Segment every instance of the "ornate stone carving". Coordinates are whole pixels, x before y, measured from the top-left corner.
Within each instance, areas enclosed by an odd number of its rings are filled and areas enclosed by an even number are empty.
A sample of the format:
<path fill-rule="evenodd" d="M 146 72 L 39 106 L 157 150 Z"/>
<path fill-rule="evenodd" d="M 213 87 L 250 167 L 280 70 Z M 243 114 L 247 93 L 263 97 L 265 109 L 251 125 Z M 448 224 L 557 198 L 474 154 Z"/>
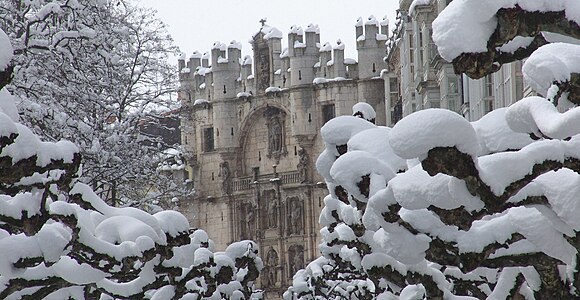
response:
<path fill-rule="evenodd" d="M 302 203 L 299 198 L 296 197 L 289 199 L 289 213 L 288 232 L 291 236 L 291 234 L 301 234 L 303 227 L 303 207 Z"/>
<path fill-rule="evenodd" d="M 263 48 L 259 49 L 258 54 L 258 70 L 257 68 L 258 74 L 257 73 L 259 89 L 262 90 L 266 90 L 270 85 L 270 71 L 269 50 L 266 44 Z"/>
<path fill-rule="evenodd" d="M 278 208 L 279 206 L 277 197 L 275 197 L 269 201 L 268 206 L 268 227 L 270 228 L 274 228 L 278 227 Z"/>
<path fill-rule="evenodd" d="M 231 177 L 231 173 L 230 171 L 228 162 L 223 161 L 225 162 L 220 163 L 220 170 L 218 174 L 218 176 L 222 178 L 222 193 L 225 195 L 230 195 L 232 191 Z"/>
<path fill-rule="evenodd" d="M 276 108 L 270 107 L 265 111 L 264 115 L 266 119 L 266 124 L 268 128 L 268 158 L 273 158 L 278 162 L 281 156 L 286 155 L 287 153 L 285 142 L 285 123 L 284 121 L 285 113 Z"/>
<path fill-rule="evenodd" d="M 255 221 L 255 210 L 252 204 L 247 204 L 243 206 L 245 207 L 244 211 L 245 213 L 242 219 L 242 224 L 243 234 L 244 238 L 249 239 L 253 238 L 256 230 Z"/>
<path fill-rule="evenodd" d="M 297 167 L 300 179 L 300 183 L 304 183 L 308 182 L 309 179 L 308 172 L 310 162 L 309 161 L 309 156 L 307 152 L 304 148 L 301 148 L 298 152 L 299 157 L 299 161 Z"/>
<path fill-rule="evenodd" d="M 304 247 L 301 245 L 292 245 L 294 246 L 290 246 L 288 252 L 289 272 L 291 276 L 304 267 Z"/>
<path fill-rule="evenodd" d="M 263 276 L 264 276 L 264 285 L 267 286 L 274 286 L 278 280 L 277 276 L 278 260 L 278 255 L 276 251 L 273 247 L 270 247 L 267 253 L 266 258 L 266 269 Z"/>

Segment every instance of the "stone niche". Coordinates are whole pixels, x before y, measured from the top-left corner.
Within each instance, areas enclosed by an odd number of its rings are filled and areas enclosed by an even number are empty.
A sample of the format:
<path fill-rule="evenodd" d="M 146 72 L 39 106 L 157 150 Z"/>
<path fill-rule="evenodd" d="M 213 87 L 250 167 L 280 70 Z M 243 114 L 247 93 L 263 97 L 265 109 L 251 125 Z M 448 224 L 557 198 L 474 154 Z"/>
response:
<path fill-rule="evenodd" d="M 270 54 L 271 52 L 268 45 L 267 40 L 264 39 L 264 33 L 260 33 L 254 37 L 253 45 L 254 55 L 254 72 L 256 80 L 258 93 L 264 93 L 266 89 L 270 86 L 271 80 L 271 63 Z"/>

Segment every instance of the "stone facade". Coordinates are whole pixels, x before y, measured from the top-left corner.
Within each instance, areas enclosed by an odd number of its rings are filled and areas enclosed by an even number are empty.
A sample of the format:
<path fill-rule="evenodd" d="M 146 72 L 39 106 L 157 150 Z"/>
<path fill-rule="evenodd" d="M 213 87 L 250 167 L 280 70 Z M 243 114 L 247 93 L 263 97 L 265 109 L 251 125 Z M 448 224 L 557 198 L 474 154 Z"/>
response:
<path fill-rule="evenodd" d="M 400 119 L 416 111 L 429 108 L 444 108 L 457 112 L 470 121 L 475 121 L 495 108 L 506 107 L 522 98 L 526 89 L 521 71 L 521 61 L 503 65 L 500 71 L 479 80 L 473 80 L 464 75 L 455 74 L 451 63 L 444 61 L 441 57 L 432 39 L 432 22 L 452 0 L 436 0 L 424 1 L 400 0 L 395 27 L 387 42 L 387 69 L 381 73 L 385 86 L 386 122 L 388 126 L 392 126 Z"/>
<path fill-rule="evenodd" d="M 179 95 L 182 105 L 181 127 L 189 174 L 196 191 L 195 198 L 181 202 L 180 206 L 193 226 L 206 230 L 215 243 L 218 250 L 223 250 L 231 242 L 244 239 L 252 239 L 258 243 L 265 267 L 259 283 L 267 292 L 266 299 L 277 299 L 291 282 L 293 274 L 319 255 L 317 247 L 320 240 L 318 219 L 328 192 L 315 168 L 317 156 L 325 148 L 318 132 L 327 120 L 337 115 L 352 114 L 352 106 L 358 102 L 367 102 L 377 110 L 377 124 L 386 124 L 384 84 L 379 72 L 387 67 L 383 59 L 386 52 L 385 39 L 388 29 L 385 22 L 379 22 L 373 17 L 356 24 L 358 60 L 344 58 L 344 45 L 340 41 L 332 48 L 329 43 L 321 47 L 319 29 L 311 25 L 304 29 L 294 26 L 288 35 L 287 48 L 281 46 L 281 32 L 265 24 L 252 38 L 253 56 L 241 57 L 240 44 L 233 42 L 228 45 L 216 43 L 209 56 L 195 52 L 187 62 L 184 57 L 179 60 L 180 87 Z"/>

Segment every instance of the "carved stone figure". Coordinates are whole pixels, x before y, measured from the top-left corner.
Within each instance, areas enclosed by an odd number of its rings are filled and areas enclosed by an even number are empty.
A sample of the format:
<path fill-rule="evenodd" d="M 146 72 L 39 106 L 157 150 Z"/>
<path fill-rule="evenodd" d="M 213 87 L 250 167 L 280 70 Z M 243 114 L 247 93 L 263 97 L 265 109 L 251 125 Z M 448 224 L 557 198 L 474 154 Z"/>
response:
<path fill-rule="evenodd" d="M 271 246 L 267 253 L 266 260 L 266 265 L 267 271 L 265 272 L 265 276 L 267 284 L 267 286 L 271 286 L 276 284 L 277 280 L 278 253 Z"/>
<path fill-rule="evenodd" d="M 304 262 L 304 254 L 303 247 L 299 245 L 295 245 L 290 247 L 289 252 L 289 269 L 291 273 L 292 274 L 294 274 L 298 271 L 303 268 Z"/>
<path fill-rule="evenodd" d="M 222 190 L 223 194 L 227 195 L 231 194 L 232 190 L 231 189 L 231 175 L 228 162 L 223 162 L 221 163 L 220 164 L 220 171 L 218 175 L 222 178 Z"/>
<path fill-rule="evenodd" d="M 270 200 L 268 204 L 268 227 L 271 228 L 276 228 L 278 225 L 278 200 L 276 197 L 272 197 L 274 198 Z"/>
<path fill-rule="evenodd" d="M 259 86 L 261 90 L 264 90 L 268 88 L 270 84 L 270 72 L 269 51 L 267 47 L 268 46 L 264 46 L 266 47 L 259 50 L 258 70 L 258 74 L 257 74 L 259 82 Z"/>
<path fill-rule="evenodd" d="M 276 117 L 277 118 L 273 118 L 272 122 L 270 124 L 268 133 L 270 134 L 268 136 L 269 140 L 269 152 L 270 154 L 281 153 L 282 149 L 282 128 L 280 120 Z"/>
<path fill-rule="evenodd" d="M 291 206 L 290 211 L 290 234 L 300 234 L 302 229 L 303 210 L 302 205 L 299 199 L 295 197 L 290 203 Z"/>
<path fill-rule="evenodd" d="M 299 157 L 299 161 L 297 167 L 299 173 L 300 183 L 304 183 L 308 181 L 309 156 L 307 152 L 304 148 L 301 148 L 298 152 Z"/>
<path fill-rule="evenodd" d="M 255 228 L 254 224 L 255 220 L 254 210 L 252 206 L 251 205 L 247 205 L 246 210 L 247 208 L 246 217 L 246 236 L 247 238 L 251 238 L 252 236 L 252 234 Z"/>

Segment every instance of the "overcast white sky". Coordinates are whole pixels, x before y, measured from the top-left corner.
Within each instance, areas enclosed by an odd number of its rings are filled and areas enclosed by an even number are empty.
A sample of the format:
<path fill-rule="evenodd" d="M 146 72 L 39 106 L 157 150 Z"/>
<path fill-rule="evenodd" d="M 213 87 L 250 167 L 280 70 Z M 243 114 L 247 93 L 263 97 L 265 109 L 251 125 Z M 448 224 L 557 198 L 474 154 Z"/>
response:
<path fill-rule="evenodd" d="M 330 42 L 334 44 L 339 37 L 346 46 L 345 52 L 346 57 L 356 58 L 355 31 L 355 24 L 358 17 L 366 18 L 373 14 L 380 21 L 386 14 L 393 25 L 398 4 L 398 0 L 293 0 L 287 1 L 265 0 L 139 0 L 143 6 L 152 7 L 158 11 L 158 17 L 167 24 L 176 44 L 188 57 L 195 50 L 202 52 L 209 51 L 215 41 L 226 43 L 235 40 L 242 42 L 244 54 L 251 54 L 251 46 L 248 41 L 260 28 L 259 20 L 267 17 L 267 24 L 278 28 L 284 33 L 283 48 L 287 45 L 286 37 L 290 27 L 295 24 L 305 29 L 309 23 L 319 24 L 321 33 L 321 43 Z"/>

